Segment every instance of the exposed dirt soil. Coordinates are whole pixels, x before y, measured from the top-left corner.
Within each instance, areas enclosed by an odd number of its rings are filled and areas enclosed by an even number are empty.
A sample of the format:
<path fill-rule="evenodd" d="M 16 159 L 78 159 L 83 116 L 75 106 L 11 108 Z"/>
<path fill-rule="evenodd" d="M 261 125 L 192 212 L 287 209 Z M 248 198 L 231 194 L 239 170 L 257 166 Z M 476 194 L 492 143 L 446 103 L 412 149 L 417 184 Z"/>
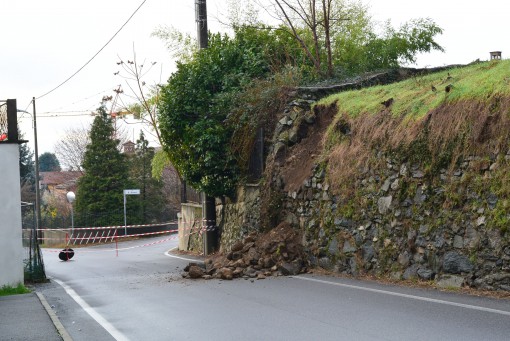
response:
<path fill-rule="evenodd" d="M 287 155 L 285 163 L 281 169 L 281 175 L 284 181 L 284 187 L 285 191 L 296 191 L 302 185 L 306 178 L 311 176 L 314 164 L 316 163 L 323 148 L 323 138 L 328 127 L 331 123 L 337 112 L 337 108 L 336 103 L 328 107 L 321 105 L 314 106 L 314 112 L 316 119 L 315 124 L 309 127 L 306 137 L 301 140 L 301 142 L 291 147 L 287 151 Z"/>

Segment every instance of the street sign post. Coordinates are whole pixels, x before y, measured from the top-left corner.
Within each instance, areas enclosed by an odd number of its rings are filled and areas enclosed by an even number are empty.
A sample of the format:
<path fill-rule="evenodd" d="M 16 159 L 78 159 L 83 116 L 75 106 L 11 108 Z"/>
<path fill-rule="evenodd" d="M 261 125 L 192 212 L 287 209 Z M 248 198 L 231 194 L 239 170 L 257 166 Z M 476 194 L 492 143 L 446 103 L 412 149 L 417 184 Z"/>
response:
<path fill-rule="evenodd" d="M 127 224 L 126 205 L 126 196 L 129 195 L 140 195 L 140 189 L 125 189 L 123 190 L 124 206 L 124 221 L 125 233 L 125 237 L 127 234 Z"/>

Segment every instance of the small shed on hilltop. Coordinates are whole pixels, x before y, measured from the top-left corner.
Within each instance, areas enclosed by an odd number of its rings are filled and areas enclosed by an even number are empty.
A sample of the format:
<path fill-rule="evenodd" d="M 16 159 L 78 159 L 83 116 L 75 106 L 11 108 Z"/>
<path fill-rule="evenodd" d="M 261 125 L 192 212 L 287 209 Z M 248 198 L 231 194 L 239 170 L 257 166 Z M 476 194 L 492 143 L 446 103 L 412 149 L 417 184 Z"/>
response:
<path fill-rule="evenodd" d="M 122 145 L 123 147 L 123 153 L 126 154 L 130 155 L 135 153 L 135 143 L 134 143 L 131 141 L 127 141 Z"/>

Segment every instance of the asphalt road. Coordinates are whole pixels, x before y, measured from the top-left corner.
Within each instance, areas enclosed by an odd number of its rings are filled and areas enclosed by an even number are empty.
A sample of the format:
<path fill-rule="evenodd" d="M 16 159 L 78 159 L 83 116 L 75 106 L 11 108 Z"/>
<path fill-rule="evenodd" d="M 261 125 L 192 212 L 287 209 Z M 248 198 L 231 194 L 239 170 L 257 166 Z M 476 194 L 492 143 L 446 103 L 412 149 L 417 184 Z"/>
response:
<path fill-rule="evenodd" d="M 271 278 L 263 280 L 183 280 L 179 273 L 189 261 L 168 256 L 164 253 L 178 244 L 175 239 L 157 243 L 169 236 L 121 243 L 118 258 L 112 245 L 107 245 L 77 249 L 74 258 L 68 262 L 61 262 L 55 250 L 43 250 L 47 274 L 54 281 L 40 288 L 74 340 L 337 340 L 510 340 L 510 301 L 490 299 L 424 290 L 381 285 L 376 283 L 326 277 L 306 276 Z M 156 243 L 143 247 L 139 245 Z"/>

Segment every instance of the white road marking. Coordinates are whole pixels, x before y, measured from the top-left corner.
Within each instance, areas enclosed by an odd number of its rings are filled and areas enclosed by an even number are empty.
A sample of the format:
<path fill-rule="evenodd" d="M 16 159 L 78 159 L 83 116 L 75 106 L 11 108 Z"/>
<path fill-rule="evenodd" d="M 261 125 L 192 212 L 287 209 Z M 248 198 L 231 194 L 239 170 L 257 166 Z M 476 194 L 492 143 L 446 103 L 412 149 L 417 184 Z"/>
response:
<path fill-rule="evenodd" d="M 129 339 L 125 336 L 104 318 L 96 311 L 91 307 L 70 287 L 66 284 L 59 280 L 52 278 L 55 282 L 62 286 L 68 295 L 72 298 L 80 305 L 82 309 L 86 312 L 98 323 L 114 338 L 119 341 L 129 341 Z"/>
<path fill-rule="evenodd" d="M 197 259 L 188 258 L 174 255 L 173 255 L 168 252 L 175 250 L 176 248 L 173 249 L 168 251 L 164 253 L 164 255 L 173 258 L 175 258 L 192 262 L 201 263 L 205 262 L 204 261 Z"/>
<path fill-rule="evenodd" d="M 502 315 L 510 316 L 510 312 L 508 311 L 501 310 L 466 304 L 459 303 L 424 297 L 400 293 L 389 291 L 358 286 L 328 281 L 305 277 L 298 276 L 294 276 L 291 278 L 297 279 L 315 282 L 337 286 L 354 289 L 395 296 L 429 302 L 454 306 L 475 310 L 494 313 Z"/>

